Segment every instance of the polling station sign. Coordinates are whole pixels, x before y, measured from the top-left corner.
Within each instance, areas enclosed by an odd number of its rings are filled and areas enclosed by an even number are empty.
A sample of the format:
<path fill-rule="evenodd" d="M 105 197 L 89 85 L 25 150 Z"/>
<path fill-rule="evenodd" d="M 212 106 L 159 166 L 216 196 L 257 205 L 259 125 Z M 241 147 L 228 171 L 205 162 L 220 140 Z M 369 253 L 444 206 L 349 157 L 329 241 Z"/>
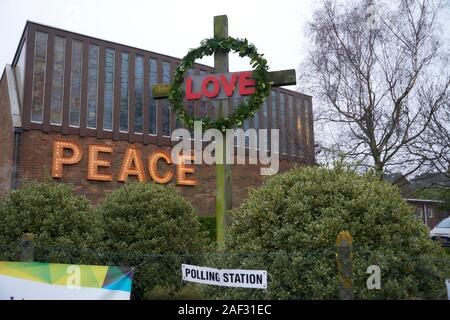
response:
<path fill-rule="evenodd" d="M 6 262 L 0 261 L 0 300 L 129 300 L 132 286 L 133 270 L 129 268 L 103 266 L 85 265 L 56 264 L 32 262 L 28 263 L 16 262 Z"/>
<path fill-rule="evenodd" d="M 267 271 L 263 270 L 253 270 L 231 269 L 220 269 L 183 264 L 182 265 L 182 279 L 185 281 L 219 286 L 249 288 L 267 289 Z"/>

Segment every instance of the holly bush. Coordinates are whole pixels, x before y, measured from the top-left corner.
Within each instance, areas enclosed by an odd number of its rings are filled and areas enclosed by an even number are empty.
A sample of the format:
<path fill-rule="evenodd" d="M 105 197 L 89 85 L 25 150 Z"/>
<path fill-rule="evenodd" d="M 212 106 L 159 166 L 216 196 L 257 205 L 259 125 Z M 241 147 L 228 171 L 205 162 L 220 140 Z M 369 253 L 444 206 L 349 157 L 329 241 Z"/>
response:
<path fill-rule="evenodd" d="M 25 233 L 33 234 L 34 254 L 34 260 L 42 262 L 79 263 L 91 263 L 95 260 L 89 251 L 94 247 L 98 241 L 100 234 L 97 217 L 90 207 L 88 200 L 83 196 L 74 195 L 72 185 L 52 183 L 48 181 L 40 182 L 32 180 L 19 189 L 11 191 L 0 203 L 0 246 L 4 247 L 0 252 L 0 258 L 11 260 L 18 260 L 20 252 L 20 240 Z"/>
<path fill-rule="evenodd" d="M 109 194 L 96 209 L 101 219 L 103 234 L 102 247 L 106 254 L 111 257 L 110 263 L 115 265 L 130 266 L 136 267 L 135 277 L 132 293 L 135 298 L 153 297 L 153 290 L 162 286 L 171 292 L 176 292 L 182 285 L 181 280 L 181 263 L 197 263 L 205 242 L 204 234 L 200 231 L 200 225 L 197 212 L 189 202 L 182 197 L 171 187 L 159 185 L 152 183 L 127 183 L 122 187 Z"/>
<path fill-rule="evenodd" d="M 335 244 L 338 233 L 344 229 L 353 236 L 353 292 L 357 299 L 429 299 L 446 298 L 445 277 L 449 276 L 450 261 L 443 254 L 443 250 L 429 239 L 427 228 L 414 214 L 411 208 L 401 196 L 398 189 L 371 173 L 360 175 L 341 164 L 336 164 L 333 169 L 322 167 L 304 167 L 271 177 L 262 186 L 252 189 L 240 208 L 232 212 L 233 222 L 227 233 L 225 254 L 210 260 L 209 265 L 225 268 L 259 269 L 268 271 L 268 290 L 204 287 L 208 295 L 218 298 L 298 299 L 339 299 L 339 291 Z M 372 265 L 380 266 L 381 273 L 381 288 L 369 290 L 367 286 L 369 275 L 366 270 Z"/>

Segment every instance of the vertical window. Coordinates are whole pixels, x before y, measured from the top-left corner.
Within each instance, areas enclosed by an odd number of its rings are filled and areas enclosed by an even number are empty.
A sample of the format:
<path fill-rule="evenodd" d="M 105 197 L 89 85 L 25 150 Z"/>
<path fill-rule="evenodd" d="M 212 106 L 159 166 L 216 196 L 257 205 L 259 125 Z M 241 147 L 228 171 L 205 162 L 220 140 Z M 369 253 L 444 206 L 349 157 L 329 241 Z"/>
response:
<path fill-rule="evenodd" d="M 149 118 L 149 134 L 151 134 L 156 135 L 157 131 L 156 132 L 157 118 L 157 103 L 155 99 L 153 99 L 152 94 L 152 87 L 157 84 L 158 72 L 158 64 L 156 59 L 150 59 L 149 62 Z"/>
<path fill-rule="evenodd" d="M 254 128 L 257 129 L 259 129 L 259 111 L 255 112 L 255 113 L 253 117 Z"/>
<path fill-rule="evenodd" d="M 202 99 L 200 102 L 200 117 L 202 118 L 206 118 L 207 116 L 207 107 L 208 109 L 207 101 Z M 200 70 L 200 75 L 202 76 L 204 76 L 208 73 L 204 70 Z M 210 106 L 213 106 L 215 102 L 213 101 L 211 101 Z M 214 108 L 214 112 L 211 114 L 214 114 L 215 110 Z"/>
<path fill-rule="evenodd" d="M 243 123 L 243 127 L 244 131 L 248 130 L 250 127 L 250 121 L 249 119 L 245 119 Z M 244 139 L 245 143 L 245 148 L 249 148 L 249 139 L 248 135 L 245 135 Z M 238 100 L 235 105 L 232 107 L 237 108 L 239 106 L 240 102 Z"/>
<path fill-rule="evenodd" d="M 114 98 L 114 85 L 115 63 L 115 50 L 107 48 L 105 51 L 105 64 L 104 103 L 103 129 L 108 130 L 113 130 L 113 120 Z"/>
<path fill-rule="evenodd" d="M 163 100 L 162 121 L 162 134 L 165 136 L 170 136 L 170 110 L 169 101 L 166 99 Z M 169 62 L 162 61 L 163 81 L 164 84 L 169 84 L 170 82 L 170 78 L 171 66 Z"/>
<path fill-rule="evenodd" d="M 88 76 L 88 89 L 87 112 L 87 121 L 86 125 L 90 128 L 96 128 L 97 120 L 98 89 L 99 60 L 99 47 L 95 45 L 89 45 L 89 53 Z"/>
<path fill-rule="evenodd" d="M 287 129 L 288 129 L 286 125 L 286 109 L 285 96 L 284 94 L 280 94 L 280 141 L 281 152 L 284 154 L 287 154 Z"/>
<path fill-rule="evenodd" d="M 176 129 L 182 128 L 183 126 L 181 122 L 177 117 L 176 119 Z"/>
<path fill-rule="evenodd" d="M 128 132 L 128 112 L 129 98 L 128 94 L 129 88 L 129 54 L 125 52 L 122 52 L 121 59 L 121 79 L 120 92 L 121 96 L 120 101 L 120 131 Z"/>
<path fill-rule="evenodd" d="M 275 91 L 271 91 L 272 109 L 271 107 L 272 119 L 272 129 L 280 129 L 278 128 L 277 119 L 277 104 L 276 93 Z"/>
<path fill-rule="evenodd" d="M 194 111 L 195 105 L 194 101 L 190 100 L 191 101 L 187 101 L 186 108 L 187 112 L 191 115 L 194 115 Z M 194 68 L 193 70 L 192 68 L 187 71 L 187 77 L 193 77 L 194 75 Z M 178 119 L 177 121 L 177 129 L 178 127 Z"/>
<path fill-rule="evenodd" d="M 268 150 L 269 146 L 268 144 L 269 138 L 268 138 L 270 134 L 269 129 L 269 121 L 268 106 L 269 104 L 267 98 L 264 103 L 262 108 L 263 116 L 263 122 L 264 128 L 268 130 L 265 139 L 265 143 L 266 147 L 265 150 Z M 258 140 L 259 138 L 259 133 L 258 135 Z M 260 141 L 259 143 L 261 143 Z"/>
<path fill-rule="evenodd" d="M 288 105 L 289 115 L 289 135 L 290 151 L 291 155 L 296 155 L 296 148 L 295 139 L 296 135 L 295 122 L 295 117 L 293 96 L 288 96 L 288 101 L 289 107 Z"/>
<path fill-rule="evenodd" d="M 422 209 L 420 208 L 416 208 L 416 213 L 417 217 L 422 218 L 423 218 Z"/>
<path fill-rule="evenodd" d="M 231 111 L 229 112 L 236 110 L 239 105 L 242 101 L 242 99 L 237 97 L 238 98 L 231 98 L 228 103 L 222 104 L 222 112 L 223 116 L 228 114 L 228 110 L 225 108 L 229 107 Z M 245 131 L 249 126 L 249 120 L 245 119 L 239 127 L 242 127 Z M 239 146 L 240 141 L 239 140 L 237 136 L 235 136 L 234 139 L 234 145 Z M 244 147 L 247 145 L 245 137 L 244 143 Z M 219 107 L 218 109 L 217 108 L 218 112 L 220 111 Z"/>
<path fill-rule="evenodd" d="M 242 102 L 242 99 L 240 98 L 233 98 L 231 99 L 232 105 L 232 110 L 235 111 Z M 228 111 L 226 109 L 226 104 L 223 106 L 224 110 L 223 111 L 225 117 L 228 113 Z"/>
<path fill-rule="evenodd" d="M 263 117 L 263 122 L 264 128 L 268 129 L 269 128 L 269 124 L 268 107 L 268 102 L 269 101 L 265 100 L 262 107 Z"/>
<path fill-rule="evenodd" d="M 258 131 L 260 126 L 259 123 L 259 111 L 258 111 L 254 114 L 253 119 L 254 128 L 256 131 L 256 136 L 257 148 L 260 148 L 258 147 L 259 143 L 259 133 Z"/>
<path fill-rule="evenodd" d="M 81 96 L 82 69 L 83 51 L 83 46 L 82 42 L 78 41 L 72 41 L 72 52 L 71 75 L 70 100 L 69 113 L 69 125 L 78 127 L 80 123 Z"/>
<path fill-rule="evenodd" d="M 36 32 L 35 41 L 34 67 L 33 76 L 32 104 L 31 111 L 31 121 L 36 122 L 43 122 L 43 114 L 44 94 L 45 86 L 46 70 L 47 48 L 48 34 L 40 32 Z"/>
<path fill-rule="evenodd" d="M 428 207 L 427 210 L 428 214 L 428 218 L 431 218 L 429 219 L 433 218 L 433 209 Z"/>
<path fill-rule="evenodd" d="M 135 63 L 135 118 L 135 122 L 134 127 L 135 133 L 142 133 L 143 121 L 143 101 L 144 79 L 144 60 L 143 56 L 137 55 Z"/>
<path fill-rule="evenodd" d="M 303 137 L 302 132 L 303 125 L 302 114 L 301 100 L 302 99 L 298 98 L 296 100 L 297 106 L 296 104 L 297 112 L 297 117 L 296 121 L 297 125 L 296 131 L 297 129 L 297 136 L 298 142 L 300 146 L 297 150 L 303 154 L 304 154 L 304 146 L 302 141 Z"/>
<path fill-rule="evenodd" d="M 66 39 L 59 37 L 55 37 L 54 46 L 53 78 L 52 81 L 51 108 L 50 122 L 53 124 L 62 125 L 62 110 L 63 106 L 64 84 L 65 55 Z"/>
<path fill-rule="evenodd" d="M 193 100 L 187 100 L 185 104 L 185 109 L 189 115 L 194 115 L 195 103 Z M 185 73 L 185 79 L 188 77 L 193 77 L 195 73 L 195 70 L 192 68 Z M 178 119 L 178 115 L 176 118 L 176 128 L 182 128 L 183 126 L 182 122 Z M 192 131 L 191 131 L 192 133 L 194 132 Z"/>
<path fill-rule="evenodd" d="M 195 101 L 191 100 L 189 101 L 187 101 L 185 106 L 187 113 L 191 115 L 192 116 L 194 116 L 195 112 Z M 186 72 L 186 77 L 192 77 L 195 75 L 195 71 L 193 67 Z M 183 126 L 183 125 L 177 116 L 176 123 L 176 128 L 182 128 Z M 192 136 L 193 134 L 193 128 L 189 129 L 191 133 Z"/>
<path fill-rule="evenodd" d="M 309 152 L 310 142 L 310 133 L 311 135 L 310 128 L 310 118 L 309 101 L 305 99 L 304 102 L 304 115 L 306 134 L 306 148 Z"/>

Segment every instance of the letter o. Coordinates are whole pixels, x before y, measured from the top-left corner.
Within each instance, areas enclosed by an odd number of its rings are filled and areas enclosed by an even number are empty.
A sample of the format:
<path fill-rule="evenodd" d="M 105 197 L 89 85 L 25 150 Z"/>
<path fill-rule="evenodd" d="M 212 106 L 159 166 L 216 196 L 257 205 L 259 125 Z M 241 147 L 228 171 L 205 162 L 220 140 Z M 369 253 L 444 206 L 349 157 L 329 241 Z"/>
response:
<path fill-rule="evenodd" d="M 205 97 L 209 98 L 213 98 L 217 96 L 218 95 L 220 90 L 220 86 L 219 82 L 217 78 L 213 76 L 208 76 L 204 78 L 202 82 L 202 93 Z M 212 91 L 208 91 L 208 87 L 209 83 L 212 83 L 213 85 L 213 89 Z"/>

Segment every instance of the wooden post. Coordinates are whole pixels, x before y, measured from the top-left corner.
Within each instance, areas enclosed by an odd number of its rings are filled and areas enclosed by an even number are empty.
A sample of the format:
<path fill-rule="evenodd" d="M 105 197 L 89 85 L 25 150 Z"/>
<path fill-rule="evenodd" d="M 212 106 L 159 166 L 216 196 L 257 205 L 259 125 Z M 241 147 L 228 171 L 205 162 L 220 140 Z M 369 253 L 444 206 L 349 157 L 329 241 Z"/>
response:
<path fill-rule="evenodd" d="M 352 263 L 351 259 L 352 255 L 352 238 L 350 234 L 345 231 L 341 231 L 338 235 L 336 240 L 337 248 L 337 256 L 336 254 L 338 271 L 339 287 L 339 298 L 342 300 L 353 300 L 354 298 L 353 294 L 352 273 Z"/>
<path fill-rule="evenodd" d="M 216 142 L 216 158 L 221 159 L 222 164 L 216 163 L 216 227 L 217 233 L 216 235 L 218 247 L 223 249 L 224 245 L 225 229 L 231 222 L 230 217 L 226 216 L 226 212 L 232 209 L 232 181 L 231 164 L 226 164 L 226 134 L 223 133 L 222 145 Z M 272 71 L 268 73 L 270 83 L 272 87 L 292 85 L 296 85 L 296 73 L 293 68 L 288 70 Z M 214 16 L 214 37 L 220 39 L 228 38 L 228 19 L 225 14 L 220 16 Z M 228 53 L 223 51 L 218 50 L 214 55 L 214 63 L 215 73 L 229 73 L 229 64 Z M 171 84 L 156 84 L 152 89 L 152 99 L 166 99 L 171 89 Z M 217 109 L 216 118 L 225 117 L 231 112 L 229 101 L 225 100 L 215 100 Z M 229 130 L 234 128 L 225 128 Z M 234 148 L 234 145 L 229 147 Z"/>
<path fill-rule="evenodd" d="M 216 234 L 218 247 L 223 249 L 224 245 L 225 230 L 226 226 L 229 222 L 226 216 L 226 212 L 232 209 L 231 165 L 226 163 L 226 135 L 223 133 L 222 145 L 218 144 L 216 147 L 216 152 L 218 152 L 218 156 L 222 160 L 222 164 L 216 163 L 216 228 L 217 232 Z M 228 38 L 228 19 L 226 15 L 222 15 L 220 16 L 214 16 L 214 38 Z M 219 51 L 214 54 L 214 63 L 215 73 L 225 73 L 229 71 L 229 61 L 227 53 Z M 217 102 L 217 117 L 225 117 L 229 111 L 224 109 L 228 105 L 225 101 L 219 100 Z"/>
<path fill-rule="evenodd" d="M 21 247 L 21 256 L 20 260 L 23 262 L 32 262 L 33 260 L 34 251 L 33 240 L 33 234 L 31 233 L 24 233 L 20 241 Z"/>

